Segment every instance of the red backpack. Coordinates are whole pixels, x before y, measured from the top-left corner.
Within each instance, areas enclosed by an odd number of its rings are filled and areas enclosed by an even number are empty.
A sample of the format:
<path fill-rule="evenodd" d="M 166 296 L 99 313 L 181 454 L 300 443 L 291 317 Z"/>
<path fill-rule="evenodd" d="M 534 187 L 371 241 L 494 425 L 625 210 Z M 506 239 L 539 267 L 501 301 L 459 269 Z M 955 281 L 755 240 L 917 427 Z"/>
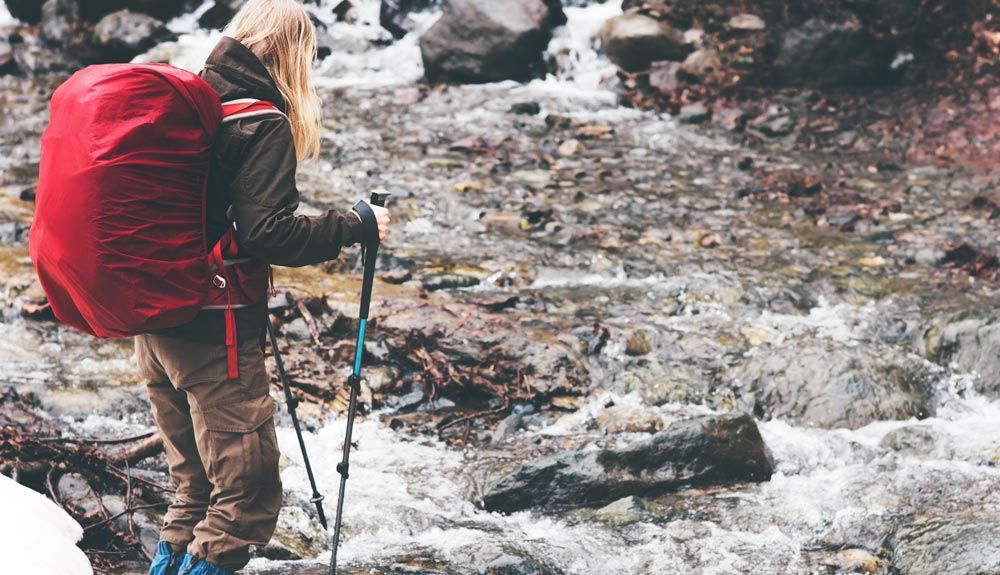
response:
<path fill-rule="evenodd" d="M 55 91 L 50 104 L 50 122 L 43 135 L 35 214 L 29 237 L 30 257 L 57 319 L 97 337 L 124 337 L 191 322 L 200 309 L 225 309 L 230 377 L 237 377 L 235 318 L 231 310 L 261 301 L 268 294 L 269 266 L 241 257 L 231 228 L 215 246 L 206 242 L 206 195 L 212 146 L 221 123 L 253 115 L 282 113 L 270 103 L 248 99 L 221 104 L 218 94 L 197 75 L 163 64 L 115 64 L 90 67 L 78 72 Z"/>

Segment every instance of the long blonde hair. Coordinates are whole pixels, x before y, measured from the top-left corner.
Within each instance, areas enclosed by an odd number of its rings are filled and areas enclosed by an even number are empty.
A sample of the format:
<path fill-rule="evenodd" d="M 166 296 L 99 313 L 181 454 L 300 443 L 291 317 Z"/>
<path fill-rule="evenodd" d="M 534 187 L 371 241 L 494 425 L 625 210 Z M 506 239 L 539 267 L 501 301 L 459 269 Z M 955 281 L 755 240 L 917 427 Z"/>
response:
<path fill-rule="evenodd" d="M 224 30 L 224 34 L 240 42 L 260 58 L 275 82 L 286 103 L 297 157 L 300 161 L 317 157 L 320 149 L 320 124 L 321 120 L 320 101 L 312 81 L 311 73 L 317 50 L 316 30 L 305 9 L 296 0 L 249 0 Z"/>

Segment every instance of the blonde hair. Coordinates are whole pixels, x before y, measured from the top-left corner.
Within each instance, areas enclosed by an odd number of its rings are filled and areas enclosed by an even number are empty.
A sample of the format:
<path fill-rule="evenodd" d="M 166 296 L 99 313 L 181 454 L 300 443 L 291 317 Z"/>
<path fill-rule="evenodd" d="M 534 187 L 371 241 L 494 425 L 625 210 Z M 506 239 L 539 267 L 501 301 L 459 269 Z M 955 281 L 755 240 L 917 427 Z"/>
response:
<path fill-rule="evenodd" d="M 224 34 L 237 40 L 258 56 L 272 77 L 285 102 L 291 127 L 297 157 L 300 161 L 317 157 L 320 149 L 320 101 L 312 81 L 311 72 L 317 51 L 316 30 L 305 9 L 296 0 L 250 0 L 237 14 L 225 29 Z"/>

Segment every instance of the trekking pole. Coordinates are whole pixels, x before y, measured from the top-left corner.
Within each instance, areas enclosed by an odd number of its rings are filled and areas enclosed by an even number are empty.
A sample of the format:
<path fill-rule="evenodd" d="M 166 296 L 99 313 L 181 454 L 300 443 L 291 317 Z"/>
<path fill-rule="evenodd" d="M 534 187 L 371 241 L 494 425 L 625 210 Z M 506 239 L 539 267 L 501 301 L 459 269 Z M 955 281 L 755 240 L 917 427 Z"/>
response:
<path fill-rule="evenodd" d="M 377 223 L 374 213 L 362 200 L 353 207 L 360 217 L 365 228 L 365 238 L 362 244 L 363 276 L 358 331 L 353 371 L 348 380 L 350 391 L 347 422 L 342 461 L 335 468 L 341 476 L 334 527 L 333 544 L 329 575 L 335 575 L 346 483 L 349 476 L 349 457 L 358 395 L 360 391 L 362 357 L 364 348 L 364 341 L 370 304 L 379 239 Z M 383 207 L 389 194 L 385 193 L 372 193 L 370 204 Z"/>
<path fill-rule="evenodd" d="M 299 402 L 292 394 L 288 378 L 283 365 L 278 349 L 275 331 L 269 317 L 266 322 L 268 334 L 277 370 L 285 393 L 287 411 L 291 418 L 301 451 L 305 468 L 312 490 L 312 498 L 309 500 L 315 504 L 320 522 L 324 529 L 327 529 L 327 521 L 322 503 L 324 496 L 318 490 L 304 441 L 299 420 L 297 416 L 296 409 Z"/>

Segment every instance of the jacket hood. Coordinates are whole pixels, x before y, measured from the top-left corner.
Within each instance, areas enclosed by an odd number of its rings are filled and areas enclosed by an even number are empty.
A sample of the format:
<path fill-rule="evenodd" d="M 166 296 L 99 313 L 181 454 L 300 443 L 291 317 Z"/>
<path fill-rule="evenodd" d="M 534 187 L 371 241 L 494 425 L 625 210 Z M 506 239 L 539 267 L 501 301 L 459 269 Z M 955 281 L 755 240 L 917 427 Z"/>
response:
<path fill-rule="evenodd" d="M 287 105 L 277 88 L 276 84 L 264 65 L 249 49 L 235 39 L 224 36 L 218 43 L 208 58 L 200 76 L 217 91 L 223 102 L 237 99 L 250 98 L 268 101 L 278 107 L 282 112 L 287 113 Z"/>

